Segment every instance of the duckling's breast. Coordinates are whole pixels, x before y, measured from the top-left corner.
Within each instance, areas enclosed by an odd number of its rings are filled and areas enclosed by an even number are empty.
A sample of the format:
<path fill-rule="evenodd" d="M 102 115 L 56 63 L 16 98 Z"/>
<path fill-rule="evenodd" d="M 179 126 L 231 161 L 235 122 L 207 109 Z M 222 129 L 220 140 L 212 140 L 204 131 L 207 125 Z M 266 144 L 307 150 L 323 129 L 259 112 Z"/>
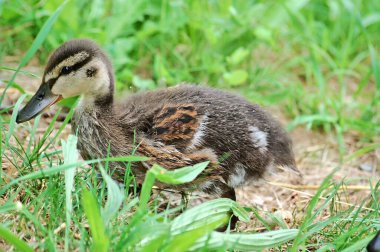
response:
<path fill-rule="evenodd" d="M 101 111 L 97 110 L 91 111 L 84 111 L 79 109 L 74 113 L 72 121 L 72 133 L 77 134 L 78 138 L 77 147 L 83 159 L 88 160 L 105 158 L 108 156 L 124 156 L 131 155 L 134 147 L 132 137 L 128 134 L 125 131 L 120 125 L 118 125 L 112 112 L 108 111 Z M 122 180 L 124 177 L 126 163 L 122 162 L 109 162 L 109 166 L 115 170 L 113 177 L 118 180 Z M 136 169 L 135 176 L 140 177 L 144 177 L 144 171 Z"/>

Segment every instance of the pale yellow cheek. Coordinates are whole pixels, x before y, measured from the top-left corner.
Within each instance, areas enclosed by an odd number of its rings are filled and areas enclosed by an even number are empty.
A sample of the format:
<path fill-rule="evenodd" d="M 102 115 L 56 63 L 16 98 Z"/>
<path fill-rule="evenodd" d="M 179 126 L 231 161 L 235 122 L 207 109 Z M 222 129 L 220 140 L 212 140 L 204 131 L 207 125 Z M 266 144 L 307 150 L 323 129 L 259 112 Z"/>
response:
<path fill-rule="evenodd" d="M 79 72 L 77 75 L 73 76 L 67 76 L 59 78 L 55 84 L 52 89 L 53 94 L 60 95 L 61 95 L 65 98 L 82 95 L 83 94 L 87 93 L 89 90 L 89 86 L 85 76 L 78 76 Z"/>
<path fill-rule="evenodd" d="M 78 71 L 74 73 L 64 76 L 60 76 L 52 88 L 52 92 L 57 95 L 61 95 L 65 98 L 75 96 L 84 95 L 88 97 L 96 97 L 109 94 L 109 78 L 107 70 L 105 64 L 98 60 L 93 60 Z M 93 77 L 88 77 L 86 73 L 87 69 L 91 67 L 98 69 L 97 73 Z"/>

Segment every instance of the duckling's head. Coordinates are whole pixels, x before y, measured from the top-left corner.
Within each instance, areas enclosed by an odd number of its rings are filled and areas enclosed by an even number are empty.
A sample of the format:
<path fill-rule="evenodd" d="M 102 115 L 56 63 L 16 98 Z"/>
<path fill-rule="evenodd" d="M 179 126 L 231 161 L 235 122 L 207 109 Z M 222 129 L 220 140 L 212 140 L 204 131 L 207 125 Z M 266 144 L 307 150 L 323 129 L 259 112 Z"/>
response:
<path fill-rule="evenodd" d="M 112 104 L 114 88 L 114 80 L 112 66 L 109 60 L 97 44 L 89 40 L 81 39 L 68 41 L 53 52 L 49 59 L 43 75 L 42 83 L 36 93 L 26 105 L 18 114 L 16 121 L 19 123 L 27 121 L 35 117 L 46 108 L 54 104 L 63 98 L 78 96 L 82 96 L 82 98 L 89 105 L 97 105 L 106 106 Z"/>

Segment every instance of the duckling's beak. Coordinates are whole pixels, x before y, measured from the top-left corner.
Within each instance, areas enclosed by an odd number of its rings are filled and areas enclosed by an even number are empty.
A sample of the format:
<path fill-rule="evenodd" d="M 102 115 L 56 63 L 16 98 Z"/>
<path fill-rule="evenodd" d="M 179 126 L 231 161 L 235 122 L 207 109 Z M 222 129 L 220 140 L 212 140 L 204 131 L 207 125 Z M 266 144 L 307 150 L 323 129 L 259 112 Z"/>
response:
<path fill-rule="evenodd" d="M 20 110 L 17 116 L 16 121 L 17 123 L 21 123 L 32 119 L 42 112 L 45 108 L 49 107 L 57 102 L 62 99 L 62 96 L 53 94 L 48 84 L 49 83 L 43 83 L 32 98 L 31 99 L 25 106 L 25 107 Z"/>

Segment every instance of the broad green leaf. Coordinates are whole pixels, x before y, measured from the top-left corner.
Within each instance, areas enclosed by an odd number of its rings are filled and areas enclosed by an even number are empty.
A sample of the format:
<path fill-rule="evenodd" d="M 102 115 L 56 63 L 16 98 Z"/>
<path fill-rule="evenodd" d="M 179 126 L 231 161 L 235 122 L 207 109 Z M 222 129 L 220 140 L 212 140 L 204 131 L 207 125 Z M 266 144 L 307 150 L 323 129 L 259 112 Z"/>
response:
<path fill-rule="evenodd" d="M 172 234 L 176 234 L 198 228 L 205 225 L 224 219 L 226 224 L 227 223 L 232 212 L 240 219 L 244 221 L 249 220 L 248 216 L 244 209 L 238 205 L 235 201 L 229 199 L 223 198 L 212 200 L 199 205 L 192 208 L 188 209 L 183 213 L 175 218 L 172 223 L 172 227 L 171 230 Z"/>
<path fill-rule="evenodd" d="M 260 251 L 264 249 L 271 248 L 278 246 L 295 238 L 298 232 L 298 229 L 287 229 L 283 230 L 270 231 L 263 233 L 254 234 L 240 233 L 228 233 L 214 232 L 209 236 L 205 236 L 200 239 L 191 247 L 190 251 L 195 251 L 202 248 L 207 248 L 207 250 L 214 250 L 223 248 L 228 249 L 242 251 Z"/>
<path fill-rule="evenodd" d="M 170 232 L 170 225 L 163 223 L 159 223 L 152 219 L 148 218 L 146 221 L 142 222 L 132 229 L 128 234 L 127 238 L 124 242 L 130 249 L 135 247 L 140 249 L 146 246 L 151 247 L 155 245 L 149 244 L 159 238 L 164 239 L 170 235 L 169 230 Z M 166 240 L 160 240 L 157 245 L 161 244 Z"/>
<path fill-rule="evenodd" d="M 238 202 L 233 201 L 232 204 L 231 208 L 233 212 L 233 214 L 239 218 L 239 220 L 246 222 L 248 222 L 250 219 L 248 215 L 248 214 L 244 208 L 237 203 Z"/>
<path fill-rule="evenodd" d="M 247 58 L 249 55 L 249 50 L 241 47 L 237 49 L 227 58 L 227 62 L 231 65 L 237 65 Z"/>
<path fill-rule="evenodd" d="M 248 75 L 247 71 L 243 70 L 234 70 L 236 71 L 227 72 L 223 74 L 223 77 L 226 82 L 231 86 L 238 86 L 243 84 L 247 81 L 248 77 Z"/>
<path fill-rule="evenodd" d="M 255 29 L 254 28 L 254 33 L 257 38 L 264 41 L 273 42 L 272 30 L 268 28 L 261 26 L 260 26 Z"/>
<path fill-rule="evenodd" d="M 167 170 L 163 168 L 156 164 L 148 171 L 155 175 L 156 179 L 164 183 L 171 184 L 181 184 L 190 182 L 194 180 L 207 166 L 209 162 L 204 162 L 195 165 L 176 169 L 174 170 Z"/>
<path fill-rule="evenodd" d="M 175 235 L 171 240 L 161 251 L 164 252 L 173 252 L 171 251 L 180 252 L 184 251 L 182 252 L 188 251 L 191 246 L 201 237 L 204 236 L 209 236 L 207 235 L 216 228 L 226 223 L 226 219 L 220 219 L 213 222 L 212 222 L 198 228 L 188 231 Z"/>
<path fill-rule="evenodd" d="M 133 78 L 132 82 L 134 86 L 138 88 L 140 90 L 152 90 L 157 87 L 154 81 L 150 79 L 142 79 L 139 77 L 135 75 Z"/>
<path fill-rule="evenodd" d="M 163 232 L 161 233 L 157 231 L 156 229 L 153 237 L 150 237 L 146 236 L 143 242 L 145 243 L 143 244 L 138 247 L 138 251 L 143 252 L 145 252 L 158 251 L 159 249 L 169 236 L 169 232 Z"/>

